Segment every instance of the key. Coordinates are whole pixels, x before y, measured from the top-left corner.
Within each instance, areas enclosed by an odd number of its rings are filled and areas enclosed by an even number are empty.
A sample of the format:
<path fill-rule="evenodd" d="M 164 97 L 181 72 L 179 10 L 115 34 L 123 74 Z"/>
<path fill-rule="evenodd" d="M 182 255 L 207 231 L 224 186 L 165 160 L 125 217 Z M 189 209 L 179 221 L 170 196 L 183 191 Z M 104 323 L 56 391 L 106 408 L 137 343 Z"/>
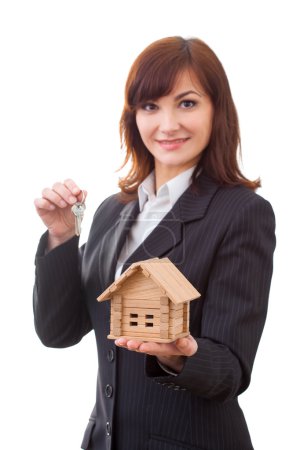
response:
<path fill-rule="evenodd" d="M 81 223 L 83 219 L 85 209 L 86 209 L 85 203 L 83 202 L 76 202 L 72 207 L 71 209 L 73 213 L 75 216 L 75 232 L 76 236 L 80 236 L 81 230 Z"/>

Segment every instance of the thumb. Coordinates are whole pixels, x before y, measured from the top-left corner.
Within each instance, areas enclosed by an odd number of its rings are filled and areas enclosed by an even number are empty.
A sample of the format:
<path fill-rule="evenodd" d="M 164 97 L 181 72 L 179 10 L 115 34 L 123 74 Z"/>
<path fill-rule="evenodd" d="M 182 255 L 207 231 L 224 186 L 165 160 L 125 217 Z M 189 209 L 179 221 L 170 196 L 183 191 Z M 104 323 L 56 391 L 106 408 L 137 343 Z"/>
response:
<path fill-rule="evenodd" d="M 187 336 L 189 337 L 179 338 L 175 343 L 175 344 L 177 348 L 180 352 L 182 354 L 185 356 L 191 356 L 196 353 L 197 349 L 198 349 L 198 345 L 196 341 L 192 336 Z"/>
<path fill-rule="evenodd" d="M 79 201 L 83 203 L 85 202 L 87 195 L 88 194 L 86 190 L 81 190 L 80 195 L 79 194 L 80 199 Z"/>

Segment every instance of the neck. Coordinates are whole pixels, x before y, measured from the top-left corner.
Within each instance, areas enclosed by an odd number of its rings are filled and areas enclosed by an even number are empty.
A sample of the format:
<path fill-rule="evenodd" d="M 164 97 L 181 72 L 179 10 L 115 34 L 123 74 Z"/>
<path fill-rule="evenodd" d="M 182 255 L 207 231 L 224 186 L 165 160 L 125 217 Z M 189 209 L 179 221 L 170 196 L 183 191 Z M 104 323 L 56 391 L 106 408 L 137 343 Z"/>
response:
<path fill-rule="evenodd" d="M 167 182 L 186 170 L 193 166 L 193 164 L 188 165 L 179 167 L 159 166 L 161 165 L 157 164 L 155 166 L 155 183 L 156 193 L 159 189 L 159 188 Z"/>

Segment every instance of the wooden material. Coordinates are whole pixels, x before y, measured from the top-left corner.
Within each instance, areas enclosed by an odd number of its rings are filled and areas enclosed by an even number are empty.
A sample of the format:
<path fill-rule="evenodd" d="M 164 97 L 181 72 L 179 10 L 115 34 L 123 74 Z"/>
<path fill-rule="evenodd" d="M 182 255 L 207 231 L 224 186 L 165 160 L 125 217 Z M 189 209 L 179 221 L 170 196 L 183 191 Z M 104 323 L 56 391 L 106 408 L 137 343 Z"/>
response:
<path fill-rule="evenodd" d="M 189 334 L 189 302 L 200 297 L 199 293 L 168 258 L 159 259 L 157 258 L 132 264 L 111 286 L 110 286 L 97 298 L 99 302 L 111 299 L 111 321 L 109 339 L 115 339 L 121 337 L 140 339 L 144 341 L 170 342 Z"/>

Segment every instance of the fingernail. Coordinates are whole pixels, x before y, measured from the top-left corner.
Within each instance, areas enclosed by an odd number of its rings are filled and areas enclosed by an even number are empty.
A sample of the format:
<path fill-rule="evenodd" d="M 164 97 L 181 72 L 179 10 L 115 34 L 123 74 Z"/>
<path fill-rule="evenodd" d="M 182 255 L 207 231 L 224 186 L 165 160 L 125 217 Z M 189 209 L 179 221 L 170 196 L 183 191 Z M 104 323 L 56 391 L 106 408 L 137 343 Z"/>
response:
<path fill-rule="evenodd" d="M 69 199 L 70 203 L 75 203 L 77 201 L 76 197 L 72 196 L 70 196 Z"/>
<path fill-rule="evenodd" d="M 61 207 L 66 207 L 67 205 L 65 201 L 63 200 L 62 199 L 59 203 Z"/>

